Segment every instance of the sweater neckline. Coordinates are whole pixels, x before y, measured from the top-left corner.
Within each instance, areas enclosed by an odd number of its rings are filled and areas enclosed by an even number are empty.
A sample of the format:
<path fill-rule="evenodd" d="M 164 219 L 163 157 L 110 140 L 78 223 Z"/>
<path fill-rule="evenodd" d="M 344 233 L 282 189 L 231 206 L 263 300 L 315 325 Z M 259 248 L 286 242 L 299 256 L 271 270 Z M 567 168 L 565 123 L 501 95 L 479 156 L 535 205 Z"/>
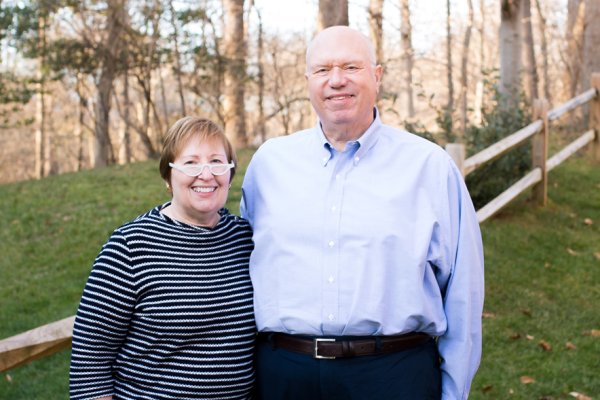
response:
<path fill-rule="evenodd" d="M 184 228 L 198 232 L 210 232 L 218 230 L 226 221 L 230 215 L 229 210 L 223 207 L 218 212 L 221 217 L 217 223 L 214 227 L 208 227 L 195 225 L 184 222 L 174 219 L 163 213 L 160 211 L 162 210 L 171 204 L 171 200 L 167 202 L 158 206 L 152 210 L 152 214 L 157 217 L 169 223 L 179 227 Z"/>

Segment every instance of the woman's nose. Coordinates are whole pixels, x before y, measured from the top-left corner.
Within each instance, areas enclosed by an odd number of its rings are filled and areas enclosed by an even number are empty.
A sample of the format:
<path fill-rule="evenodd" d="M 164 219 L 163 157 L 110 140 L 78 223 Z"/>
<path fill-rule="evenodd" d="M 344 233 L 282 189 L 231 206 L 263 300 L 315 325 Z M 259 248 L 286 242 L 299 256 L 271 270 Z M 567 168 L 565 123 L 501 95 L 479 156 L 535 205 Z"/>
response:
<path fill-rule="evenodd" d="M 203 165 L 201 172 L 197 177 L 199 177 L 205 180 L 211 179 L 213 176 L 213 175 L 208 164 L 204 164 L 206 165 Z"/>

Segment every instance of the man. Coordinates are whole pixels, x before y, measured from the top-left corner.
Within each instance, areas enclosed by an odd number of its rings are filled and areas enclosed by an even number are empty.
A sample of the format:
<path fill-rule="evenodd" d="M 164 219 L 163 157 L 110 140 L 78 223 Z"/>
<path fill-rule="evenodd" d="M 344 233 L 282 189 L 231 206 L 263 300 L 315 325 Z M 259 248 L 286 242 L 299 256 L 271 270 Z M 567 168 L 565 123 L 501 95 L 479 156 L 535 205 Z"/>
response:
<path fill-rule="evenodd" d="M 245 175 L 241 212 L 253 225 L 255 246 L 250 265 L 255 294 L 255 314 L 259 332 L 257 348 L 257 398 L 262 399 L 466 399 L 481 356 L 481 316 L 483 304 L 483 254 L 480 232 L 473 206 L 460 173 L 448 155 L 437 145 L 404 131 L 382 124 L 375 103 L 383 68 L 376 64 L 373 47 L 365 36 L 349 27 L 337 26 L 322 31 L 310 42 L 306 56 L 306 75 L 310 100 L 320 120 L 314 128 L 267 141 L 255 154 Z"/>

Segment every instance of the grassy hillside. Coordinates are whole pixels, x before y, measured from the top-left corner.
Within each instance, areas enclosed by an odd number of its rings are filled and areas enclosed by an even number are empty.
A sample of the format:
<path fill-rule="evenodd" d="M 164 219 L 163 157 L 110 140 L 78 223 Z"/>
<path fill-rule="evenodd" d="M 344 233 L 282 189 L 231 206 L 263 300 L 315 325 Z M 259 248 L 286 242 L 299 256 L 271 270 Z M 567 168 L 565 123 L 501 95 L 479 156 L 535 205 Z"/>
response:
<path fill-rule="evenodd" d="M 550 197 L 548 208 L 534 209 L 524 198 L 497 217 L 482 225 L 486 257 L 486 300 L 484 326 L 484 357 L 472 390 L 471 399 L 568 399 L 570 391 L 600 398 L 600 336 L 600 312 L 600 167 L 583 158 L 571 161 L 550 173 Z M 0 235 L 0 339 L 74 314 L 93 260 L 113 229 L 169 198 L 157 171 L 157 160 L 130 165 L 114 167 L 0 186 L 0 214 L 3 220 Z M 0 382 L 0 399 L 67 399 L 69 351 L 60 353 L 4 373 Z M 227 207 L 238 214 L 242 170 L 234 182 Z M 239 155 L 243 167 L 251 152 L 244 152 Z"/>

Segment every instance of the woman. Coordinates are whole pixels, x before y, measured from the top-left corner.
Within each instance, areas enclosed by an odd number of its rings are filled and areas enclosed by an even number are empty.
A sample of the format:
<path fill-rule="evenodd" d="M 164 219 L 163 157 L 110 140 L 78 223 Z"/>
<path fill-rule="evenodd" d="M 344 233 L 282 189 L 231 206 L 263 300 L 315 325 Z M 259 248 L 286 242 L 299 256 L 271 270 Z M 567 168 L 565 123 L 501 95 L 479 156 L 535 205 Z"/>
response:
<path fill-rule="evenodd" d="M 255 331 L 251 286 L 248 270 L 249 257 L 253 247 L 249 223 L 223 209 L 235 170 L 236 157 L 231 145 L 220 128 L 209 120 L 187 117 L 176 122 L 167 133 L 159 168 L 172 197 L 171 201 L 157 207 L 115 230 L 96 259 L 78 309 L 74 327 L 70 375 L 70 399 L 249 399 L 254 377 L 252 362 Z"/>

